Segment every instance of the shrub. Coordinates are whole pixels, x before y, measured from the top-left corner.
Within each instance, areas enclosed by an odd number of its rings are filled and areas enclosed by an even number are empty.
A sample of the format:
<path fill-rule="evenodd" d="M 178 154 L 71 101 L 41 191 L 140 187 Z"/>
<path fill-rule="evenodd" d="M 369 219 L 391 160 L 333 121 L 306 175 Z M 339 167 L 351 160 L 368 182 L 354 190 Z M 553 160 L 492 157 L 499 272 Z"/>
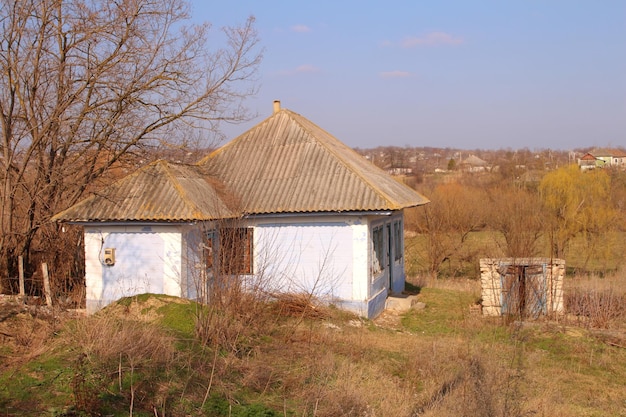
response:
<path fill-rule="evenodd" d="M 590 327 L 599 328 L 609 328 L 613 321 L 626 316 L 626 295 L 617 293 L 614 289 L 606 289 L 600 290 L 575 288 L 564 295 L 564 299 L 566 312 L 581 318 L 585 318 Z"/>

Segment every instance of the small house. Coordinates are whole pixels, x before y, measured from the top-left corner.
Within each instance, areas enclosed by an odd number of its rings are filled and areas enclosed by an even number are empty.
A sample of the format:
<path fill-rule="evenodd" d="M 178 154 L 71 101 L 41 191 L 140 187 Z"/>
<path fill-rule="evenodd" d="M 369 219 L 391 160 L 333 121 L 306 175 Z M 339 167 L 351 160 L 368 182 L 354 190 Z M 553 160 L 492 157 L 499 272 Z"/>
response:
<path fill-rule="evenodd" d="M 578 164 L 580 169 L 584 171 L 597 168 L 599 167 L 603 167 L 606 161 L 599 159 L 590 153 L 588 152 L 584 155 L 578 159 Z"/>
<path fill-rule="evenodd" d="M 488 166 L 487 162 L 473 154 L 468 157 L 460 162 L 460 166 L 462 170 L 469 172 L 475 173 L 480 172 L 484 172 L 488 170 Z"/>
<path fill-rule="evenodd" d="M 580 158 L 578 160 L 578 164 L 582 171 L 595 168 L 605 168 L 605 167 L 621 169 L 626 169 L 626 152 L 621 149 L 593 149 L 592 151 L 588 152 Z"/>
<path fill-rule="evenodd" d="M 595 149 L 590 152 L 595 158 L 603 162 L 603 165 L 607 167 L 612 167 L 622 169 L 626 169 L 626 152 L 621 149 L 606 149 Z"/>
<path fill-rule="evenodd" d="M 146 166 L 55 216 L 53 220 L 81 225 L 84 229 L 86 300 L 88 312 L 93 312 L 121 297 L 150 292 L 196 299 L 217 271 L 251 282 L 262 282 L 265 290 L 273 292 L 304 292 L 365 317 L 373 318 L 383 310 L 388 296 L 403 291 L 405 283 L 404 254 L 404 209 L 428 203 L 426 198 L 393 178 L 309 120 L 275 102 L 274 114 L 192 166 L 159 161 Z"/>

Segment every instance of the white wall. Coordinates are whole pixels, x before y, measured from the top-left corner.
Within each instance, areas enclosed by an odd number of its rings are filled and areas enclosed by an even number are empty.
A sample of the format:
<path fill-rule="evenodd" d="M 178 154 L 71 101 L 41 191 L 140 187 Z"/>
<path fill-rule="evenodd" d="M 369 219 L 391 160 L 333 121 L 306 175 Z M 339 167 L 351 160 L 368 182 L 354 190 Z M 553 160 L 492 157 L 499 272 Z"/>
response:
<path fill-rule="evenodd" d="M 289 217 L 284 219 L 258 220 L 253 221 L 254 229 L 254 272 L 258 279 L 264 280 L 266 285 L 275 290 L 285 292 L 307 292 L 323 298 L 353 299 L 354 275 L 353 262 L 354 258 L 353 247 L 353 232 L 351 223 L 355 219 L 325 218 L 318 219 Z"/>
<path fill-rule="evenodd" d="M 353 234 L 352 256 L 353 270 L 353 284 L 351 300 L 365 300 L 369 299 L 371 295 L 370 282 L 370 231 L 367 222 L 364 218 L 356 219 L 351 226 Z"/>
<path fill-rule="evenodd" d="M 190 299 L 197 299 L 203 295 L 206 285 L 206 268 L 204 264 L 204 259 L 202 259 L 204 240 L 202 228 L 195 225 L 187 225 L 182 228 L 182 242 L 181 287 L 181 296 Z"/>
<path fill-rule="evenodd" d="M 379 313 L 389 292 L 398 292 L 404 290 L 404 258 L 390 263 L 380 274 L 372 275 L 372 249 L 371 232 L 373 225 L 384 225 L 385 254 L 390 248 L 388 231 L 393 232 L 393 222 L 403 220 L 403 212 L 396 212 L 391 216 L 383 215 L 283 216 L 247 219 L 246 225 L 254 228 L 254 279 L 267 288 L 279 291 L 312 293 L 364 316 L 371 317 Z M 125 226 L 85 226 L 86 283 L 88 312 L 92 312 L 122 297 L 149 292 L 195 298 L 204 267 L 199 257 L 202 238 L 200 226 L 180 225 Z M 116 263 L 112 266 L 103 265 L 104 248 L 116 248 Z M 393 283 L 389 284 L 389 271 L 392 271 Z"/>
<path fill-rule="evenodd" d="M 404 290 L 404 258 L 392 262 L 380 273 L 373 276 L 371 267 L 373 262 L 371 232 L 373 225 L 384 225 L 385 252 L 389 251 L 387 224 L 393 229 L 393 222 L 403 220 L 403 212 L 396 212 L 392 216 L 382 215 L 358 216 L 343 215 L 325 216 L 291 216 L 269 219 L 258 218 L 251 220 L 248 225 L 254 227 L 254 270 L 257 279 L 265 281 L 266 285 L 277 291 L 313 293 L 317 297 L 328 299 L 361 315 L 369 317 L 379 313 L 389 292 L 398 292 Z M 390 290 L 389 273 L 392 269 L 393 282 Z"/>
<path fill-rule="evenodd" d="M 169 225 L 165 226 L 85 226 L 86 298 L 88 312 L 93 312 L 122 297 L 150 292 L 181 296 L 181 274 L 182 270 L 181 235 L 180 226 Z M 104 265 L 104 248 L 115 248 L 115 264 L 111 266 Z"/>

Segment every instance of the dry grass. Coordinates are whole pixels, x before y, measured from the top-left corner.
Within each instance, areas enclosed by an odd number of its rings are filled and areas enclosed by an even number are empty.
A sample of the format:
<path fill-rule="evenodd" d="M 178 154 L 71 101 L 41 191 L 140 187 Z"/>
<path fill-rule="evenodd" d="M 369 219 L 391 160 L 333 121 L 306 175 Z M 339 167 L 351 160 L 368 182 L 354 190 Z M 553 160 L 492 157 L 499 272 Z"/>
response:
<path fill-rule="evenodd" d="M 72 365 L 74 373 L 71 383 L 75 407 L 78 411 L 88 413 L 99 413 L 102 407 L 102 397 L 104 393 L 129 399 L 131 411 L 137 398 L 150 397 L 155 395 L 155 387 L 150 378 L 157 379 L 162 372 L 172 366 L 176 357 L 175 340 L 162 327 L 144 318 L 140 319 L 136 311 L 128 315 L 132 309 L 118 305 L 110 310 L 106 310 L 97 315 L 76 320 L 71 325 L 71 330 L 64 333 L 66 345 L 79 347 L 74 353 Z M 120 310 L 126 310 L 122 315 Z"/>
<path fill-rule="evenodd" d="M 208 415 L 407 416 L 523 416 L 620 415 L 625 405 L 626 350 L 610 344 L 581 327 L 543 321 L 505 327 L 502 321 L 478 317 L 469 313 L 467 302 L 478 293 L 476 281 L 446 280 L 421 280 L 419 298 L 426 303 L 426 309 L 406 312 L 392 328 L 382 321 L 367 321 L 338 310 L 317 306 L 311 298 L 302 296 L 280 297 L 255 311 L 257 324 L 251 324 L 249 315 L 236 316 L 234 310 L 228 313 L 232 320 L 242 319 L 241 323 L 211 322 L 238 330 L 236 350 L 230 341 L 222 345 L 207 344 L 194 336 L 192 325 L 187 336 L 164 330 L 162 313 L 174 299 L 136 300 L 107 309 L 106 313 L 78 320 L 62 335 L 60 342 L 70 347 L 72 372 L 71 389 L 76 408 L 102 414 L 107 401 L 120 405 L 118 415 L 127 415 L 130 408 L 152 415 Z M 186 302 L 180 306 L 193 311 L 193 305 Z M 227 406 L 218 410 L 219 400 Z M 215 310 L 216 317 L 224 314 Z"/>

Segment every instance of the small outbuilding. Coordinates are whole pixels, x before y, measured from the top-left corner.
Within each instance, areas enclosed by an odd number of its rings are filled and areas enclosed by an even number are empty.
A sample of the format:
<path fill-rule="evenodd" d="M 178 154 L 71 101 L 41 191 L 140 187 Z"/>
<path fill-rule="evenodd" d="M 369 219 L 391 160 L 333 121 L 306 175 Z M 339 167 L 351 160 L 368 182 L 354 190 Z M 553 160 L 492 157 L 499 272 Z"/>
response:
<path fill-rule="evenodd" d="M 563 281 L 565 274 L 565 261 L 560 259 L 544 258 L 488 258 L 480 260 L 482 309 L 483 315 L 492 316 L 513 316 L 521 318 L 534 318 L 555 313 L 563 313 L 564 309 L 563 300 Z"/>
<path fill-rule="evenodd" d="M 84 229 L 87 311 L 93 312 L 121 297 L 150 292 L 196 299 L 218 274 L 236 277 L 248 283 L 262 283 L 264 292 L 305 292 L 368 318 L 376 317 L 384 308 L 387 296 L 404 291 L 404 209 L 428 203 L 426 198 L 381 170 L 312 122 L 275 102 L 273 115 L 194 165 L 182 165 L 158 160 L 55 216 L 54 220 L 81 225 Z"/>

